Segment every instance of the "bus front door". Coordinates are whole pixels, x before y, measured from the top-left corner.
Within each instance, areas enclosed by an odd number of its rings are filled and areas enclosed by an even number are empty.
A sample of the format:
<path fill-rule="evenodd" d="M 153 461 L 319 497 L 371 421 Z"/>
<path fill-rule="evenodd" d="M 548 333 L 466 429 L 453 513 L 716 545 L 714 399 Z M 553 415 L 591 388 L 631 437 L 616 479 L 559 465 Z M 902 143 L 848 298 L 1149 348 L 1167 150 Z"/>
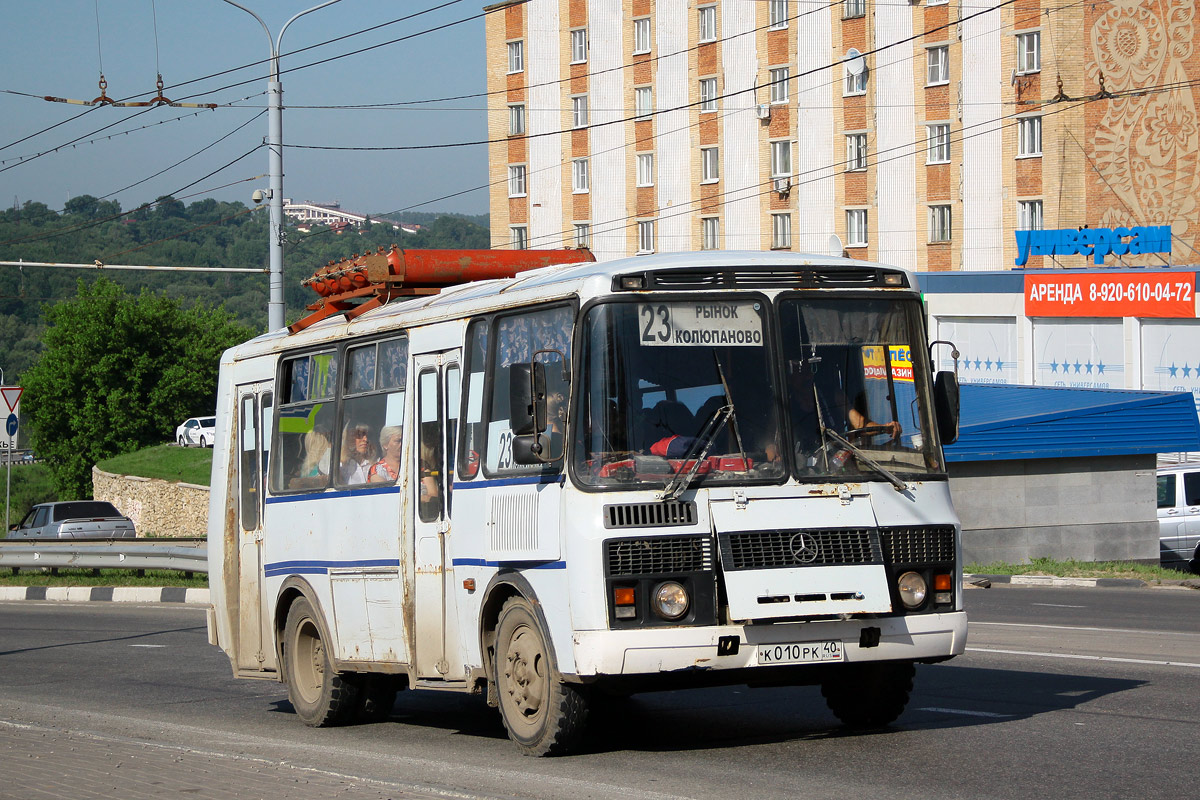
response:
<path fill-rule="evenodd" d="M 452 567 L 447 555 L 450 550 L 452 495 L 452 473 L 461 387 L 460 352 L 455 350 L 415 356 L 417 395 L 415 407 L 416 419 L 416 446 L 410 449 L 409 497 L 414 519 L 415 611 L 416 668 L 419 678 L 452 681 L 465 679 L 465 666 L 461 655 L 452 587 Z"/>
<path fill-rule="evenodd" d="M 236 461 L 238 496 L 238 615 L 237 664 L 239 670 L 257 672 L 274 671 L 276 667 L 271 635 L 267 625 L 263 562 L 263 488 L 269 452 L 272 402 L 271 381 L 239 386 L 236 393 L 238 400 L 233 447 Z"/>

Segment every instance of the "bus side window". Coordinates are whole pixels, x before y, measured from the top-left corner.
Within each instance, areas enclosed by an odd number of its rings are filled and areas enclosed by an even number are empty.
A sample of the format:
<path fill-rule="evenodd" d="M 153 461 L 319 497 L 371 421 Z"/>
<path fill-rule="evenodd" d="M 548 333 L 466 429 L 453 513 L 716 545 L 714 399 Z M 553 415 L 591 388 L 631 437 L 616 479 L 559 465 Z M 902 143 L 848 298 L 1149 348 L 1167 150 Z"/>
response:
<path fill-rule="evenodd" d="M 383 457 L 384 443 L 381 438 L 386 428 L 402 425 L 407 367 L 408 344 L 405 336 L 348 348 L 347 353 L 345 390 L 339 436 L 336 483 L 340 486 L 355 486 L 367 484 L 371 479 L 370 471 Z"/>
<path fill-rule="evenodd" d="M 485 454 L 486 430 L 483 413 L 485 402 L 484 383 L 487 363 L 488 319 L 477 319 L 471 323 L 467 333 L 467 344 L 465 350 L 465 364 L 466 378 L 463 388 L 465 399 L 463 410 L 462 441 L 459 448 L 457 469 L 460 480 L 466 481 L 475 478 L 479 471 L 479 465 Z"/>
<path fill-rule="evenodd" d="M 284 392 L 274 422 L 277 429 L 274 439 L 277 445 L 271 472 L 271 488 L 273 492 L 320 489 L 328 486 L 331 474 L 334 419 L 334 397 L 338 374 L 337 351 L 326 351 L 286 359 L 281 363 L 282 377 L 279 384 Z"/>
<path fill-rule="evenodd" d="M 418 377 L 418 433 L 418 513 L 422 522 L 432 522 L 438 520 L 441 515 L 443 486 L 442 473 L 443 458 L 442 445 L 443 429 L 438 380 L 440 375 L 435 369 L 421 371 Z"/>

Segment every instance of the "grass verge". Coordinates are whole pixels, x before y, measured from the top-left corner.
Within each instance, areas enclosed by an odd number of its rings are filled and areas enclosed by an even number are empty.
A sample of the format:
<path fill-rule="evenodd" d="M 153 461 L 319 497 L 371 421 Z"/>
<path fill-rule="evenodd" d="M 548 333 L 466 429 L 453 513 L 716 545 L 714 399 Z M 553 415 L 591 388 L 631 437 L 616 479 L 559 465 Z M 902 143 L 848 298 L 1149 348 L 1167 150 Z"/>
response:
<path fill-rule="evenodd" d="M 134 570 L 46 569 L 21 569 L 14 573 L 13 569 L 5 569 L 0 575 L 0 586 L 41 586 L 60 587 L 83 586 L 122 587 L 161 587 L 208 588 L 207 574 L 195 573 L 189 578 L 182 572 L 171 570 L 146 570 L 142 576 Z"/>
<path fill-rule="evenodd" d="M 209 486 L 212 461 L 212 450 L 205 448 L 184 448 L 165 444 L 110 458 L 96 464 L 101 471 L 119 475 L 133 475 L 205 486 Z"/>
<path fill-rule="evenodd" d="M 1029 563 L 1017 564 L 994 562 L 985 564 L 973 563 L 965 565 L 964 571 L 968 573 L 989 575 L 1043 575 L 1063 577 L 1112 578 L 1135 578 L 1151 583 L 1182 580 L 1198 577 L 1192 574 L 1155 565 L 1127 562 L 1083 562 L 1072 560 L 1059 560 L 1048 558 L 1034 558 Z"/>

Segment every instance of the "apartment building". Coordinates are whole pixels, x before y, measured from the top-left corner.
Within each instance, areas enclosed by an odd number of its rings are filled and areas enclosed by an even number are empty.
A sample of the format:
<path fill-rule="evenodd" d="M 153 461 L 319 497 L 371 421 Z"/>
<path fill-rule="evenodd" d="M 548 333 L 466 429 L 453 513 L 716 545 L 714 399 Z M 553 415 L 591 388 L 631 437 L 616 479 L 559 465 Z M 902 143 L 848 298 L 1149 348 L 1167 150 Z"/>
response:
<path fill-rule="evenodd" d="M 826 253 L 841 247 L 846 254 L 924 271 L 1010 269 L 1018 255 L 1014 231 L 1024 229 L 1172 225 L 1172 255 L 1124 256 L 1126 266 L 1197 260 L 1200 129 L 1196 111 L 1195 4 L 1189 0 L 1048 1 L 844 0 L 532 0 L 489 5 L 486 29 L 489 105 L 492 246 L 533 247 L 589 246 L 600 260 L 648 252 L 705 249 L 775 249 Z M 1034 255 L 1026 266 L 1050 265 L 1050 257 Z"/>

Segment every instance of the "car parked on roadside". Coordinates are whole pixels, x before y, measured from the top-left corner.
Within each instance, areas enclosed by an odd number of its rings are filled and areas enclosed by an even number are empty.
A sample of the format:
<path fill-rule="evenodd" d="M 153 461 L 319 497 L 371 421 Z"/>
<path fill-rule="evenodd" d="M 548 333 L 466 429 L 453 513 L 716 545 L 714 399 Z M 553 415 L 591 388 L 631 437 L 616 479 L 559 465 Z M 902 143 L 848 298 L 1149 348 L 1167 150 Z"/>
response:
<path fill-rule="evenodd" d="M 54 502 L 35 505 L 20 523 L 11 527 L 8 539 L 95 539 L 136 538 L 134 523 L 128 517 L 121 514 L 112 503 L 106 501 L 83 500 Z"/>
<path fill-rule="evenodd" d="M 1160 539 L 1160 562 L 1162 566 L 1191 571 L 1200 574 L 1200 463 L 1193 462 L 1159 468 L 1157 472 L 1157 511 Z"/>
<path fill-rule="evenodd" d="M 175 439 L 179 446 L 184 447 L 195 445 L 202 447 L 212 446 L 214 442 L 215 422 L 215 416 L 190 418 L 176 428 Z"/>

